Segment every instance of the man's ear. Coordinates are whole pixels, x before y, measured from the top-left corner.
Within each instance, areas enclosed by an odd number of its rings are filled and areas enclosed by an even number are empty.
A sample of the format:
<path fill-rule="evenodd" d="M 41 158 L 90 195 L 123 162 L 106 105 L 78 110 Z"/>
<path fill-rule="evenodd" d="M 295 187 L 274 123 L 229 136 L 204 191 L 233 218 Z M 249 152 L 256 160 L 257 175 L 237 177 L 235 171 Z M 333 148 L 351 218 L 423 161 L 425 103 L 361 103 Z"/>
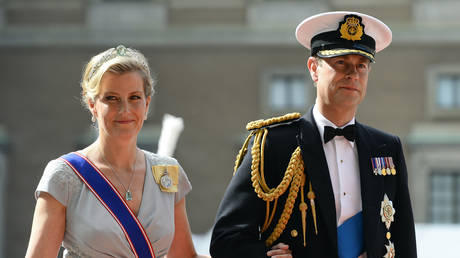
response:
<path fill-rule="evenodd" d="M 315 81 L 315 84 L 318 80 L 318 74 L 317 69 L 319 65 L 318 60 L 317 58 L 313 57 L 309 57 L 307 61 L 307 66 L 310 73 L 310 75 L 314 83 Z"/>

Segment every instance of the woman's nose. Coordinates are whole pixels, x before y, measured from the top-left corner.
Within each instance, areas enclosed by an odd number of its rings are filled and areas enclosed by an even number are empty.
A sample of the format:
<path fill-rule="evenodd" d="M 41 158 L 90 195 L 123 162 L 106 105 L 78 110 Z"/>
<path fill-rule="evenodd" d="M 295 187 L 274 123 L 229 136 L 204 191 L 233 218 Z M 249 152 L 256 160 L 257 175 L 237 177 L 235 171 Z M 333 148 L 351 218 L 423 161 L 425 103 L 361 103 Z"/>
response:
<path fill-rule="evenodd" d="M 129 105 L 128 101 L 122 100 L 121 100 L 119 105 L 119 109 L 120 113 L 127 112 L 129 111 Z"/>

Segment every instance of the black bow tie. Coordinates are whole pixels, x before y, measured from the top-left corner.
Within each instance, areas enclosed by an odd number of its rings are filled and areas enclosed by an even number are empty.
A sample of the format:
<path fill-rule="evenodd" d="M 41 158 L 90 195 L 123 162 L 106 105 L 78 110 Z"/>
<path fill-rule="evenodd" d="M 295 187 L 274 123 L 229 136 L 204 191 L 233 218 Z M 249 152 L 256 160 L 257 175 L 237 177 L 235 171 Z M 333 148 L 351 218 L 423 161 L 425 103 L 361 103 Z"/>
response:
<path fill-rule="evenodd" d="M 348 140 L 352 142 L 354 142 L 354 141 L 356 137 L 356 128 L 355 124 L 352 124 L 347 126 L 342 129 L 338 128 L 334 128 L 330 126 L 325 126 L 324 129 L 324 142 L 326 143 L 332 139 L 336 136 L 343 136 Z"/>

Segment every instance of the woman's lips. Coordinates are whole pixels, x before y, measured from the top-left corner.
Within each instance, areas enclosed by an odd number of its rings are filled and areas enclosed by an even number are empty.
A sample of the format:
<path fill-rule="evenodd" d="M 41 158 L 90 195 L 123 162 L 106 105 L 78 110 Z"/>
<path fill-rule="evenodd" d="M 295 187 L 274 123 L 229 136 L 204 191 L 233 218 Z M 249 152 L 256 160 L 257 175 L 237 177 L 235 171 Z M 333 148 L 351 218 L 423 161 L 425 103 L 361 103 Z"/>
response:
<path fill-rule="evenodd" d="M 135 120 L 116 120 L 116 123 L 123 124 L 128 124 L 134 121 Z"/>

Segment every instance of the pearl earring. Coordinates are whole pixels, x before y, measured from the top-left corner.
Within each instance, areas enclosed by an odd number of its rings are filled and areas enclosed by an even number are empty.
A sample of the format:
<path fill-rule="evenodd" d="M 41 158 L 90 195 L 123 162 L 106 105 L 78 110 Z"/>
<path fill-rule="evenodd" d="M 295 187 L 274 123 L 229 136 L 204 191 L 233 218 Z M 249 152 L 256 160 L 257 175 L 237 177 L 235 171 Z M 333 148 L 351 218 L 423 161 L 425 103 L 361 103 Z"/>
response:
<path fill-rule="evenodd" d="M 91 120 L 94 124 L 96 121 L 96 117 L 95 119 L 94 115 L 92 115 Z"/>

